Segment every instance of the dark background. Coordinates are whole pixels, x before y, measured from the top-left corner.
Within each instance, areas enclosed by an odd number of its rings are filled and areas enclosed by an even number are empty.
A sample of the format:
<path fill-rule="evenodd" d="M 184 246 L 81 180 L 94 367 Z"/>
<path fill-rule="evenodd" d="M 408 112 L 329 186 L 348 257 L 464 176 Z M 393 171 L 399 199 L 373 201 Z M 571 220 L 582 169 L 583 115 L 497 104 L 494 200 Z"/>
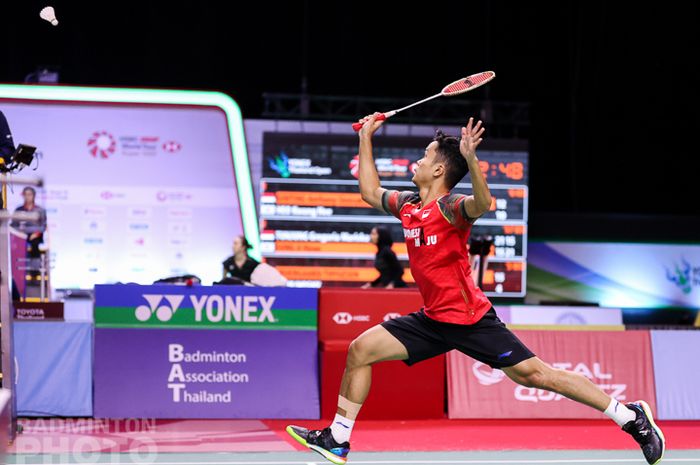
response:
<path fill-rule="evenodd" d="M 700 132 L 698 6 L 690 2 L 666 2 L 647 6 L 640 2 L 488 2 L 484 1 L 368 2 L 303 1 L 273 2 L 101 2 L 53 1 L 60 24 L 56 28 L 38 18 L 38 11 L 47 3 L 30 0 L 4 1 L 0 11 L 1 82 L 20 82 L 39 65 L 59 65 L 62 84 L 188 88 L 223 90 L 238 101 L 246 118 L 259 117 L 263 108 L 262 92 L 300 92 L 304 74 L 311 94 L 399 97 L 422 97 L 433 94 L 446 83 L 477 70 L 492 69 L 499 74 L 488 90 L 493 100 L 525 102 L 531 104 L 531 226 L 545 236 L 558 234 L 549 222 L 564 218 L 571 235 L 583 224 L 592 232 L 596 223 L 634 239 L 643 238 L 645 229 L 656 229 L 653 239 L 700 239 L 696 226 L 700 215 L 697 137 Z"/>

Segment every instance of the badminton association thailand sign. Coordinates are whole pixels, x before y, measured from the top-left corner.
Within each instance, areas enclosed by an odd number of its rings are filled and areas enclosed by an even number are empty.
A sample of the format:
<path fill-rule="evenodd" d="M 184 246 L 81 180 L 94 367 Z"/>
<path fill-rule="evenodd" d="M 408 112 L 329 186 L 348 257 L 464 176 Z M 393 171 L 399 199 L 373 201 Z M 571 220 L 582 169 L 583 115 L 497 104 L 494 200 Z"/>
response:
<path fill-rule="evenodd" d="M 214 418 L 317 418 L 319 414 L 316 323 L 317 291 L 312 289 L 281 289 L 228 286 L 199 287 L 116 285 L 112 286 L 96 286 L 95 311 L 95 353 L 94 410 L 97 417 Z"/>

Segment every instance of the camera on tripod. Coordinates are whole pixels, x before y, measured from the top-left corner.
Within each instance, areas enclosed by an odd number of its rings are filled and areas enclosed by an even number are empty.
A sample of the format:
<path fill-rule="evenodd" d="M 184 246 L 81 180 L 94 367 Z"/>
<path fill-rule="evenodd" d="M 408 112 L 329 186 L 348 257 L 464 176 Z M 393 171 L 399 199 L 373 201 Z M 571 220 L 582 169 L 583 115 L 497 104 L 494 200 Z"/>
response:
<path fill-rule="evenodd" d="M 36 147 L 20 143 L 14 153 L 6 160 L 4 164 L 0 164 L 0 172 L 5 173 L 15 173 L 21 171 L 25 166 L 29 166 L 34 159 L 34 155 L 36 151 Z"/>

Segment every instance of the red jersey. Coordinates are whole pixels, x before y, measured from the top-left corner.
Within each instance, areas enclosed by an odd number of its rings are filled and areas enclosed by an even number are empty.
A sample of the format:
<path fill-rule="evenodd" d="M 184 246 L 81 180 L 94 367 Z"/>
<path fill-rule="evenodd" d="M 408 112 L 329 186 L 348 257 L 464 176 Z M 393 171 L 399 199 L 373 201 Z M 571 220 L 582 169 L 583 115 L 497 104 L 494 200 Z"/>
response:
<path fill-rule="evenodd" d="M 395 216 L 401 221 L 407 247 L 411 272 L 424 300 L 424 313 L 436 321 L 466 325 L 473 324 L 479 321 L 492 305 L 480 289 L 474 284 L 469 263 L 467 243 L 474 219 L 468 217 L 464 205 L 465 195 L 455 194 L 446 194 L 423 206 L 418 193 L 409 191 L 385 191 L 382 197 L 382 206 L 386 212 Z"/>

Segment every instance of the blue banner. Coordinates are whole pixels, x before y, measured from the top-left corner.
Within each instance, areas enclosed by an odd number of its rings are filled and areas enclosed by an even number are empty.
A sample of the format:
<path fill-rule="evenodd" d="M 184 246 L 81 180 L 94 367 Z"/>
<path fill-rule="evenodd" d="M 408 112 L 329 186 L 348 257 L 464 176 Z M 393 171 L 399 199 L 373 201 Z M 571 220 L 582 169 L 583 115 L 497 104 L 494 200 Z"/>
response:
<path fill-rule="evenodd" d="M 91 323 L 55 322 L 14 322 L 14 333 L 15 355 L 17 362 L 17 410 L 19 416 L 77 416 L 88 417 L 93 415 L 92 394 L 92 349 L 93 329 Z"/>
<path fill-rule="evenodd" d="M 700 397 L 697 390 L 700 385 L 700 362 L 698 358 L 700 351 L 700 331 L 684 330 L 664 330 L 662 331 L 651 331 L 651 337 L 657 400 L 658 418 L 665 420 L 700 420 Z"/>

